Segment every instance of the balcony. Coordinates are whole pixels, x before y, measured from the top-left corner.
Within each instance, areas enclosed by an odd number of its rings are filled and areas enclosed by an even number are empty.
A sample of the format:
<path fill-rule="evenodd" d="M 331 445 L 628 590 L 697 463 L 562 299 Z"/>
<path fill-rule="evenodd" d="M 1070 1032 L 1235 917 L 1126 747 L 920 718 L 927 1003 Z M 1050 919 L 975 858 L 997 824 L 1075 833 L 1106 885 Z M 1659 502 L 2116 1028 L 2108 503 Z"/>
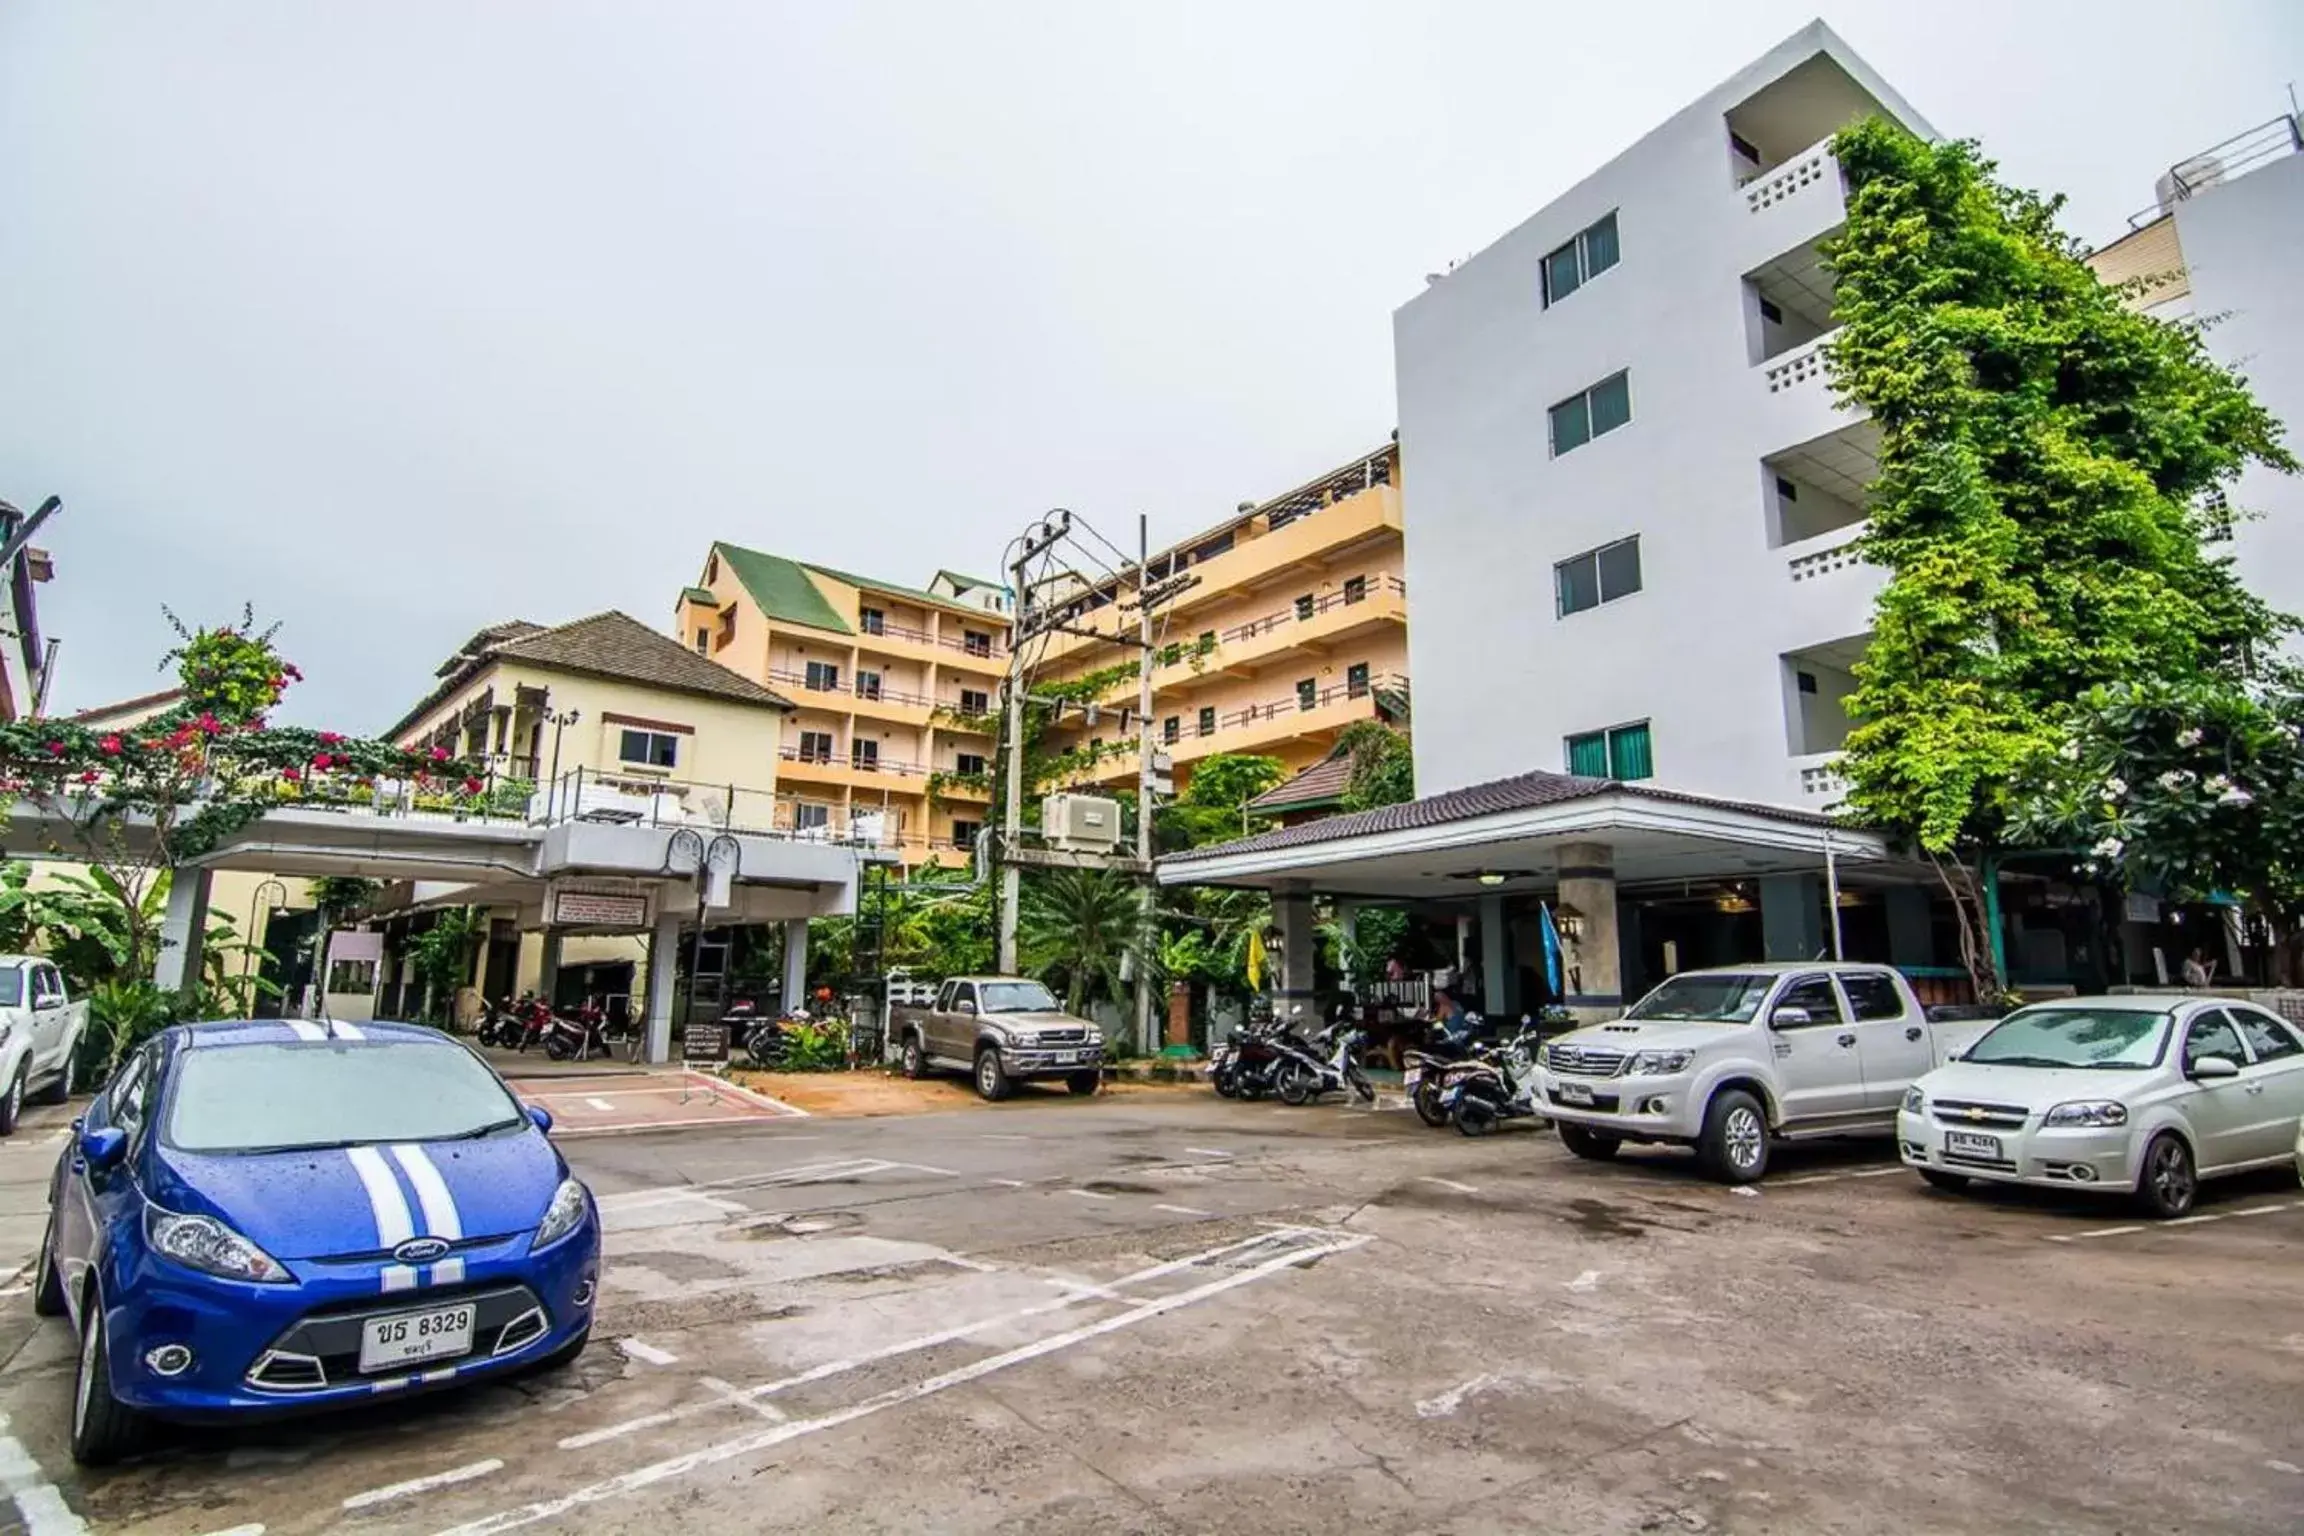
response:
<path fill-rule="evenodd" d="M 926 777 L 930 770 L 923 765 L 884 758 L 861 757 L 837 751 L 820 751 L 805 747 L 787 746 L 779 750 L 779 779 L 878 790 L 890 790 L 907 795 L 924 794 Z"/>
<path fill-rule="evenodd" d="M 1848 785 L 1839 767 L 1841 752 L 1833 752 L 1796 756 L 1790 760 L 1799 802 L 1813 809 L 1830 809 L 1845 797 Z"/>
<path fill-rule="evenodd" d="M 1802 212 L 1822 215 L 1835 224 L 1844 219 L 1844 183 L 1828 137 L 1799 152 L 1771 170 L 1755 174 L 1739 188 L 1749 213 L 1756 216 L 1798 201 Z"/>
<path fill-rule="evenodd" d="M 1405 691 L 1407 679 L 1390 673 L 1361 685 L 1335 684 L 1316 692 L 1308 701 L 1294 693 L 1219 714 L 1213 734 L 1201 735 L 1188 731 L 1166 748 L 1180 763 L 1218 752 L 1250 752 L 1260 747 L 1330 731 L 1375 714 L 1375 693 Z"/>
<path fill-rule="evenodd" d="M 1858 421 L 1765 458 L 1762 463 L 1767 540 L 1772 549 L 1804 544 L 1835 532 L 1859 528 L 1866 519 L 1871 484 L 1878 477 L 1880 439 L 1877 427 L 1867 419 Z"/>
<path fill-rule="evenodd" d="M 980 663 L 986 672 L 999 672 L 1007 654 L 1007 646 L 994 634 L 984 646 L 972 646 L 965 640 L 965 621 L 950 615 L 941 615 L 938 633 L 884 620 L 867 628 L 860 626 L 854 642 L 860 652 L 965 667 Z M 941 632 L 948 620 L 950 633 Z"/>
<path fill-rule="evenodd" d="M 1408 621 L 1404 581 L 1395 574 L 1372 572 L 1339 584 L 1336 589 L 1313 599 L 1307 612 L 1295 602 L 1217 631 L 1215 645 L 1203 651 L 1190 642 L 1178 645 L 1176 659 L 1156 665 L 1153 678 L 1158 697 L 1175 699 L 1211 684 L 1240 680 L 1268 661 L 1291 655 L 1323 654 L 1338 644 Z M 1136 695 L 1135 681 L 1123 679 L 1107 696 L 1121 702 Z"/>
<path fill-rule="evenodd" d="M 1869 644 L 1869 632 L 1787 653 L 1781 658 L 1787 749 L 1802 802 L 1837 799 L 1844 789 L 1836 764 L 1851 727 L 1846 703 L 1858 686 L 1852 670 Z"/>
<path fill-rule="evenodd" d="M 806 673 L 772 668 L 769 675 L 770 684 L 798 696 L 796 700 L 805 706 L 837 712 L 849 711 L 872 719 L 917 726 L 928 724 L 938 704 L 932 696 L 882 683 L 875 688 L 852 677 L 837 688 L 810 687 Z"/>

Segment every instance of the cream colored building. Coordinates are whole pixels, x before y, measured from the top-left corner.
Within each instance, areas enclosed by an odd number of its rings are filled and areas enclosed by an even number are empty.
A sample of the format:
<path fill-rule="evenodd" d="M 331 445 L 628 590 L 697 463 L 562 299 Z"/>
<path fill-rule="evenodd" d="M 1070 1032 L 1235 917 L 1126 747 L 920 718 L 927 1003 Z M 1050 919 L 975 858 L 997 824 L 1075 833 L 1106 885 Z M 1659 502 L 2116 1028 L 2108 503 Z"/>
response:
<path fill-rule="evenodd" d="M 1008 656 L 1009 594 L 998 584 L 939 570 L 925 588 L 913 588 L 724 543 L 713 544 L 698 580 L 675 603 L 675 630 L 692 651 L 773 689 L 794 702 L 779 753 L 778 825 L 893 849 L 904 863 L 965 863 L 990 801 L 985 779 L 994 745 L 980 718 L 992 711 Z"/>
<path fill-rule="evenodd" d="M 1197 760 L 1216 753 L 1276 756 L 1291 774 L 1323 760 L 1343 728 L 1361 719 L 1404 715 L 1407 699 L 1407 617 L 1398 448 L 1390 445 L 1270 500 L 1241 506 L 1237 515 L 1151 557 L 1153 581 L 1184 576 L 1191 584 L 1158 612 L 1155 635 L 1153 727 L 1181 789 Z M 1133 661 L 1139 642 L 1136 615 L 1110 580 L 1095 584 L 1073 580 L 1042 598 L 1061 601 L 1067 626 L 1111 635 L 1109 643 L 1063 632 L 1047 636 L 1044 653 L 1032 657 L 1035 672 L 1061 681 Z M 1121 787 L 1134 784 L 1138 769 L 1134 728 L 1115 719 L 1093 726 L 1071 724 L 1052 734 L 1057 743 L 1095 756 L 1078 782 Z M 1102 696 L 1107 704 L 1135 709 L 1139 682 L 1129 675 L 1115 680 Z"/>

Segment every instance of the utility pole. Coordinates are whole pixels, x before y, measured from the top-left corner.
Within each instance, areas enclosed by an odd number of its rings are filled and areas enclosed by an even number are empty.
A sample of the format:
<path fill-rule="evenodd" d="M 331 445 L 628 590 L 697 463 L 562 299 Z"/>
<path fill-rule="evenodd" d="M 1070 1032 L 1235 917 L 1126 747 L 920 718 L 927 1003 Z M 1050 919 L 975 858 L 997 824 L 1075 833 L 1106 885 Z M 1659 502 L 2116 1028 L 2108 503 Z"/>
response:
<path fill-rule="evenodd" d="M 1011 626 L 1009 661 L 1005 682 L 1006 756 L 1004 767 L 1004 800 L 999 868 L 997 965 L 1000 974 L 1015 975 L 1018 967 L 1017 943 L 1020 867 L 1010 855 L 1020 844 L 1022 828 L 1023 766 L 1025 710 L 1024 643 L 1038 632 L 1029 604 L 1028 569 L 1032 561 L 1069 535 L 1072 513 L 1057 508 L 1019 540 L 1017 557 L 1009 569 L 1016 597 L 1016 620 Z"/>
<path fill-rule="evenodd" d="M 1147 871 L 1141 896 L 1143 935 L 1147 942 L 1154 928 L 1155 884 L 1149 872 L 1152 853 L 1152 832 L 1155 804 L 1155 780 L 1153 710 L 1154 637 L 1148 547 L 1148 518 L 1140 513 L 1137 569 L 1139 621 L 1139 760 L 1136 852 Z M 1153 984 L 1149 956 L 1138 956 L 1135 1006 L 1138 1047 L 1147 1054 L 1152 1054 L 1155 1042 Z"/>

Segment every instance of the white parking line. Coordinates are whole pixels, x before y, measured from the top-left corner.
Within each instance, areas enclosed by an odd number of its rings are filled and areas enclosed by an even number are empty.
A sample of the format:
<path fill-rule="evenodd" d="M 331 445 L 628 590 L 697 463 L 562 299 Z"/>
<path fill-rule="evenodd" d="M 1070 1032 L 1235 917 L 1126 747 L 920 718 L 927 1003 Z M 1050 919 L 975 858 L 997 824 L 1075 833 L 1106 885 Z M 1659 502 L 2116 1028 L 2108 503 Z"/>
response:
<path fill-rule="evenodd" d="M 587 1096 L 584 1101 L 586 1105 L 596 1110 L 604 1112 L 613 1112 L 616 1106 L 609 1100 L 599 1097 Z"/>
<path fill-rule="evenodd" d="M 773 1423 L 786 1422 L 789 1416 L 775 1404 L 750 1397 L 720 1378 L 708 1376 L 698 1378 L 698 1385 L 727 1402 L 731 1406 Z"/>
<path fill-rule="evenodd" d="M 28 1536 L 82 1536 L 88 1528 L 70 1508 L 57 1487 L 47 1479 L 27 1450 L 7 1431 L 8 1419 L 0 1414 L 0 1483 L 16 1506 Z"/>
<path fill-rule="evenodd" d="M 1009 1188 L 1026 1188 L 1025 1181 L 1006 1178 L 995 1178 L 986 1181 L 992 1185 Z"/>
<path fill-rule="evenodd" d="M 651 1365 L 666 1366 L 677 1362 L 678 1357 L 635 1338 L 626 1338 L 618 1341 L 618 1347 L 627 1356 Z"/>
<path fill-rule="evenodd" d="M 1063 1191 L 1079 1197 L 1100 1200 L 1111 1200 L 1116 1198 L 1114 1195 L 1077 1188 L 1071 1188 Z"/>
<path fill-rule="evenodd" d="M 1197 1155 L 1224 1159 L 1228 1159 L 1234 1156 L 1232 1152 L 1216 1149 L 1192 1146 L 1187 1146 L 1182 1150 Z"/>
<path fill-rule="evenodd" d="M 2293 1210 L 2304 1210 L 2304 1201 L 2283 1202 L 2237 1210 L 2207 1212 L 2157 1223 L 2131 1224 L 2071 1233 L 2043 1233 L 2045 1240 L 2061 1242 L 2081 1241 L 2211 1223 L 2228 1219 L 2258 1216 Z"/>
<path fill-rule="evenodd" d="M 1849 1170 L 1787 1178 L 1769 1179 L 1767 1183 L 1769 1188 L 1786 1188 L 1843 1181 L 1848 1179 L 1885 1177 L 1908 1171 L 1902 1164 L 1879 1167 Z"/>
<path fill-rule="evenodd" d="M 1196 1217 L 1205 1217 L 1213 1214 L 1202 1209 L 1185 1206 L 1169 1204 L 1156 1204 L 1153 1208 L 1160 1211 Z"/>
<path fill-rule="evenodd" d="M 260 1523 L 251 1523 L 208 1533 L 205 1536 L 264 1536 L 267 1527 Z"/>
<path fill-rule="evenodd" d="M 1432 1176 L 1424 1176 L 1424 1181 L 1433 1183 L 1456 1192 L 1469 1194 L 1478 1192 L 1478 1187 L 1448 1179 Z"/>
<path fill-rule="evenodd" d="M 344 1499 L 341 1507 L 348 1511 L 366 1508 L 395 1499 L 477 1479 L 501 1469 L 504 1464 L 500 1459 L 491 1458 L 426 1477 L 388 1485 L 352 1495 Z"/>

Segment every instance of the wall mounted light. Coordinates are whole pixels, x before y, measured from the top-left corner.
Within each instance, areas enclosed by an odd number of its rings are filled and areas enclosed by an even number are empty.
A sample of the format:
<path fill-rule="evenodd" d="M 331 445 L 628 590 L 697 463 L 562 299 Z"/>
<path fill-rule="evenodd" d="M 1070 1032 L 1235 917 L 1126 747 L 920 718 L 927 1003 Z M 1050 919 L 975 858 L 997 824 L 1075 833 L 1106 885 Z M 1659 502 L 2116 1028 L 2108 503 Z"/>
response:
<path fill-rule="evenodd" d="M 1476 876 L 1478 883 L 1485 887 L 1495 887 L 1503 885 L 1509 877 L 1505 873 L 1494 871 L 1483 871 Z"/>

